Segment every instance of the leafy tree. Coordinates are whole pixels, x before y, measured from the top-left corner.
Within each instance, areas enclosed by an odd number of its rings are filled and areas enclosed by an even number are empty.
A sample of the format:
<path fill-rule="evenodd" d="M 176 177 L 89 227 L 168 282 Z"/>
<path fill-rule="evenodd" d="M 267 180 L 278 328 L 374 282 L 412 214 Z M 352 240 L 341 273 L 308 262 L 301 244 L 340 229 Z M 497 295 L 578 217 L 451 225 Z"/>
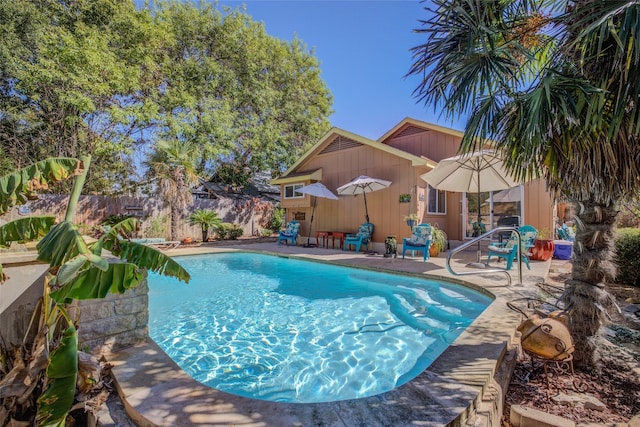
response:
<path fill-rule="evenodd" d="M 174 139 L 167 141 L 159 141 L 147 162 L 149 168 L 148 175 L 157 182 L 161 197 L 170 208 L 170 234 L 172 240 L 178 240 L 178 220 L 185 209 L 193 203 L 193 197 L 191 190 L 198 182 L 194 164 L 197 153 L 197 147 L 191 142 L 182 142 Z"/>
<path fill-rule="evenodd" d="M 166 86 L 158 101 L 163 115 L 157 131 L 165 136 L 191 142 L 199 147 L 198 171 L 213 170 L 227 183 L 242 186 L 254 172 L 266 170 L 278 170 L 290 164 L 330 128 L 327 118 L 330 113 L 331 96 L 320 76 L 319 61 L 297 40 L 287 42 L 268 35 L 263 24 L 254 22 L 247 14 L 240 10 L 220 12 L 212 4 L 195 4 L 187 2 L 162 2 L 155 14 L 157 25 L 168 28 L 167 48 L 163 63 Z"/>
<path fill-rule="evenodd" d="M 190 225 L 201 226 L 202 236 L 202 241 L 207 243 L 208 239 L 208 233 L 210 229 L 215 229 L 221 225 L 222 221 L 216 212 L 212 210 L 208 209 L 199 209 L 194 212 L 190 214 L 189 219 Z"/>
<path fill-rule="evenodd" d="M 504 155 L 508 168 L 520 178 L 544 177 L 554 194 L 566 196 L 577 204 L 577 230 L 572 278 L 566 282 L 563 300 L 570 315 L 570 327 L 576 343 L 576 362 L 588 367 L 597 361 L 596 338 L 605 320 L 605 309 L 609 300 L 604 283 L 616 274 L 612 256 L 616 202 L 636 193 L 640 184 L 640 145 L 638 141 L 640 126 L 640 78 L 640 45 L 640 3 L 624 1 L 539 2 L 528 0 L 436 0 L 427 11 L 431 15 L 416 32 L 426 35 L 426 42 L 413 49 L 415 61 L 409 73 L 424 76 L 415 92 L 419 101 L 442 108 L 448 118 L 468 116 L 461 149 L 467 152 L 476 150 L 489 138 Z"/>
<path fill-rule="evenodd" d="M 86 182 L 88 191 L 116 192 L 124 186 L 126 177 L 135 172 L 134 163 L 130 158 L 134 147 L 143 141 L 142 132 L 151 122 L 156 110 L 152 95 L 158 88 L 158 67 L 155 55 L 162 40 L 159 29 L 154 26 L 148 11 L 136 10 L 133 2 L 124 0 L 83 0 L 71 2 L 60 2 L 52 0 L 0 0 L 0 26 L 3 30 L 0 40 L 0 142 L 4 150 L 3 156 L 10 158 L 16 167 L 24 167 L 32 159 L 53 156 L 76 156 L 90 151 L 94 159 L 91 178 Z"/>
<path fill-rule="evenodd" d="M 92 243 L 86 243 L 73 222 L 75 211 L 90 163 L 90 157 L 83 157 L 81 161 L 73 158 L 52 158 L 34 164 L 10 174 L 0 177 L 0 213 L 4 213 L 15 204 L 22 204 L 38 190 L 46 188 L 49 184 L 75 177 L 64 220 L 54 225 L 55 217 L 26 217 L 0 226 L 0 246 L 6 247 L 11 241 L 28 241 L 41 239 L 37 245 L 38 260 L 50 264 L 44 282 L 39 325 L 29 353 L 17 347 L 11 355 L 10 371 L 0 379 L 0 390 L 3 419 L 23 420 L 30 425 L 63 426 L 76 396 L 76 381 L 79 374 L 77 326 L 78 320 L 68 308 L 76 300 L 103 298 L 108 293 L 121 293 L 141 283 L 147 269 L 189 282 L 189 275 L 179 264 L 155 249 L 122 238 L 131 233 L 137 226 L 136 219 L 128 219 L 112 226 L 109 231 Z M 101 255 L 104 248 L 123 262 L 110 262 Z M 0 282 L 8 279 L 0 270 Z"/>
<path fill-rule="evenodd" d="M 287 42 L 267 35 L 263 25 L 255 22 L 242 10 L 219 11 L 213 4 L 170 1 L 161 1 L 138 8 L 132 0 L 83 0 L 68 2 L 49 0 L 0 0 L 0 145 L 0 168 L 25 166 L 28 159 L 56 156 L 74 156 L 90 151 L 95 159 L 86 190 L 113 194 L 128 191 L 136 172 L 132 155 L 139 147 L 161 139 L 189 141 L 199 148 L 196 170 L 212 172 L 221 164 L 235 164 L 240 171 L 276 170 L 288 165 L 329 128 L 331 96 L 321 78 L 317 59 L 297 40 Z"/>

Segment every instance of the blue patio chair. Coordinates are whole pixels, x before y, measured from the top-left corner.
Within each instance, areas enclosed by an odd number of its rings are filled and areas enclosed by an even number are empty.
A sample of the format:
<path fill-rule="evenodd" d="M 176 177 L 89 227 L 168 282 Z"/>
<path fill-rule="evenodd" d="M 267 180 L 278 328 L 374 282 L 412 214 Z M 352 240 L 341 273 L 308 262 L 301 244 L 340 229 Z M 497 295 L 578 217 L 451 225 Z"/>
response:
<path fill-rule="evenodd" d="M 411 249 L 413 257 L 413 251 L 421 251 L 423 254 L 423 259 L 424 263 L 429 257 L 429 250 L 432 239 L 432 227 L 428 224 L 423 223 L 413 227 L 412 234 L 410 238 L 403 238 L 403 243 L 402 258 L 405 259 L 405 252 Z"/>
<path fill-rule="evenodd" d="M 518 251 L 518 241 L 516 231 L 513 231 L 509 240 L 503 244 L 497 243 L 493 244 L 488 247 L 488 252 L 487 265 L 490 261 L 493 255 L 500 259 L 505 259 L 507 263 L 505 269 L 510 270 L 513 264 L 513 261 L 517 259 Z M 538 233 L 534 227 L 529 225 L 519 226 L 518 233 L 520 233 L 522 245 L 521 256 L 528 269 L 530 269 L 529 258 L 531 248 L 535 245 L 535 241 Z"/>
<path fill-rule="evenodd" d="M 288 224 L 284 231 L 280 231 L 277 242 L 279 246 L 283 241 L 288 244 L 290 242 L 291 245 L 295 245 L 296 240 L 300 229 L 300 222 L 293 220 L 288 223 Z"/>
<path fill-rule="evenodd" d="M 575 241 L 575 233 L 574 233 L 572 228 L 567 226 L 568 225 L 564 224 L 561 226 L 557 226 L 556 231 L 557 234 L 559 239 L 562 240 L 571 241 Z"/>
<path fill-rule="evenodd" d="M 359 252 L 362 244 L 363 246 L 363 243 L 368 251 L 369 245 L 374 229 L 374 224 L 367 222 L 362 224 L 356 234 L 346 234 L 344 242 L 343 250 L 347 250 L 348 245 L 355 245 L 355 252 Z"/>

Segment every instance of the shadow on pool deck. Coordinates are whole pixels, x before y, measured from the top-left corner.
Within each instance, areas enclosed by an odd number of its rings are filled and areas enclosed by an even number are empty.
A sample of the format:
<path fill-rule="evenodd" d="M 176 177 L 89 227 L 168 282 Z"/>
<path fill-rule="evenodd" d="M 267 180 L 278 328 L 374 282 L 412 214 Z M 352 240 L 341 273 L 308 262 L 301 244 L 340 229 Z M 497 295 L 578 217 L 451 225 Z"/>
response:
<path fill-rule="evenodd" d="M 428 426 L 461 425 L 471 421 L 475 426 L 500 424 L 503 397 L 513 365 L 514 351 L 508 352 L 520 315 L 507 307 L 506 301 L 535 295 L 537 283 L 542 282 L 548 273 L 550 262 L 531 261 L 531 270 L 523 269 L 523 283 L 507 287 L 505 276 L 499 273 L 481 275 L 481 270 L 470 270 L 464 266 L 476 258 L 476 249 L 460 253 L 452 262 L 454 271 L 477 271 L 477 275 L 463 277 L 466 283 L 448 273 L 445 267 L 447 253 L 423 262 L 421 257 L 402 259 L 328 249 L 278 245 L 274 241 L 236 246 L 210 246 L 190 247 L 167 252 L 174 256 L 236 250 L 273 253 L 378 270 L 428 275 L 467 284 L 492 294 L 496 299 L 435 362 L 415 379 L 391 391 L 373 397 L 326 403 L 276 403 L 235 396 L 202 385 L 189 377 L 153 342 L 129 348 L 113 355 L 108 359 L 114 366 L 112 370 L 118 391 L 129 415 L 137 424 L 144 426 L 358 426 Z M 514 266 L 512 274 L 515 284 L 517 274 Z"/>

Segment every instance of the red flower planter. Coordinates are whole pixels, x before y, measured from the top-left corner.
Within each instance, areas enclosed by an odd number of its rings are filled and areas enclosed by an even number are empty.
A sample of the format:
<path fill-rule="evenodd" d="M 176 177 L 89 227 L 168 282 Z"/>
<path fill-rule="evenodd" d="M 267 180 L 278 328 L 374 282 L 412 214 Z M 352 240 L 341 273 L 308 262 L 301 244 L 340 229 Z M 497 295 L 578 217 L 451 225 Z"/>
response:
<path fill-rule="evenodd" d="M 532 254 L 530 258 L 533 260 L 545 261 L 550 259 L 553 255 L 554 251 L 554 244 L 553 240 L 545 239 L 536 239 L 534 246 L 531 250 Z"/>

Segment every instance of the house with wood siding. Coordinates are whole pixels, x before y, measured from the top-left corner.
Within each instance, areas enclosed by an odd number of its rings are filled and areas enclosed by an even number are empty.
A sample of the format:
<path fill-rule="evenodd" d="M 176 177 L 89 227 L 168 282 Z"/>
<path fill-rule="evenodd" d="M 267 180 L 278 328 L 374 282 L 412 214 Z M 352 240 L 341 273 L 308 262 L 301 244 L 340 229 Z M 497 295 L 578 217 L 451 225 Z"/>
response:
<path fill-rule="evenodd" d="M 313 206 L 316 202 L 311 236 L 314 240 L 317 231 L 342 232 L 355 232 L 365 220 L 364 196 L 341 196 L 335 201 L 296 193 L 297 188 L 319 181 L 335 193 L 337 188 L 362 175 L 393 182 L 388 188 L 366 194 L 370 220 L 375 226 L 373 237 L 374 249 L 383 252 L 386 236 L 395 236 L 398 242 L 411 234 L 404 217 L 410 214 L 417 214 L 420 222 L 436 224 L 448 234 L 450 240 L 466 240 L 473 235 L 473 223 L 477 218 L 477 195 L 471 194 L 440 191 L 429 186 L 420 176 L 434 168 L 440 160 L 456 155 L 463 135 L 460 131 L 409 118 L 405 118 L 376 141 L 338 128 L 332 128 L 293 165 L 279 177 L 270 182 L 281 187 L 281 205 L 286 211 L 286 220 L 298 219 L 301 224 L 300 242 L 307 241 Z M 520 216 L 520 224 L 530 224 L 539 229 L 554 229 L 554 203 L 542 180 L 529 182 L 506 193 L 483 193 L 480 198 L 482 221 L 488 229 L 495 227 L 502 216 Z"/>

